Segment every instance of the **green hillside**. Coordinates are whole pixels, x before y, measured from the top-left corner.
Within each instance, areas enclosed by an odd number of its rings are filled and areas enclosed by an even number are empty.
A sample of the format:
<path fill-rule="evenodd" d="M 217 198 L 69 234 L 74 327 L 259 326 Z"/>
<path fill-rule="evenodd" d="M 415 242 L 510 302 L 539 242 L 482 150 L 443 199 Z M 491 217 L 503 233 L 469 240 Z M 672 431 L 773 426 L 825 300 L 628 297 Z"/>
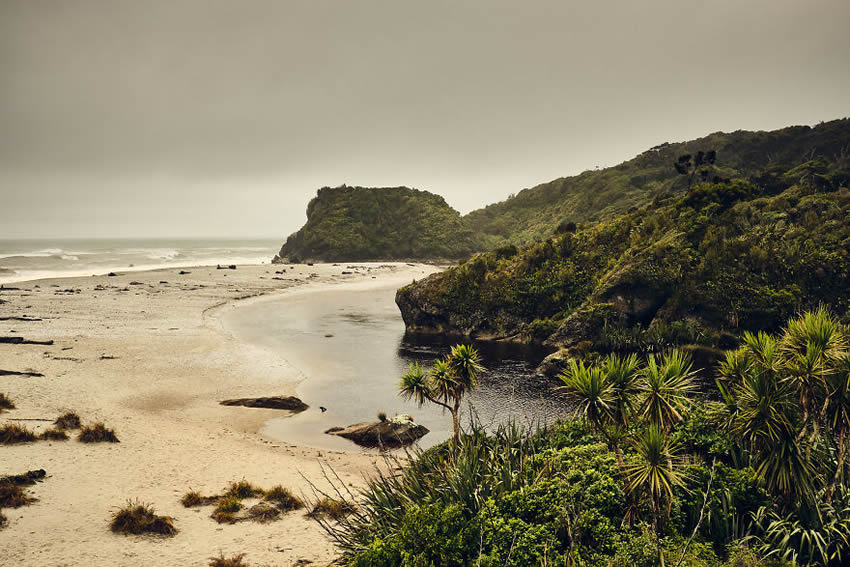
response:
<path fill-rule="evenodd" d="M 508 243 L 520 245 L 547 238 L 561 223 L 595 221 L 643 204 L 659 195 L 687 190 L 687 179 L 677 173 L 670 165 L 682 154 L 696 154 L 699 150 L 714 149 L 719 157 L 715 173 L 724 177 L 748 177 L 758 171 L 769 170 L 774 165 L 803 162 L 815 154 L 833 158 L 848 142 L 850 123 L 845 119 L 821 124 L 816 127 L 795 126 L 769 132 L 738 131 L 731 133 L 715 133 L 690 142 L 661 144 L 617 166 L 583 173 L 577 176 L 561 178 L 520 192 L 512 198 L 469 213 L 464 218 L 469 227 L 480 234 L 488 248 Z"/>
<path fill-rule="evenodd" d="M 729 159 L 738 171 L 747 171 L 749 175 L 696 184 L 687 192 L 670 192 L 646 205 L 571 232 L 573 227 L 524 248 L 507 245 L 399 290 L 397 301 L 409 330 L 446 331 L 488 338 L 548 340 L 549 345 L 577 350 L 649 350 L 671 344 L 701 344 L 707 346 L 733 346 L 743 329 L 775 330 L 795 312 L 825 304 L 847 321 L 850 317 L 850 126 L 847 120 L 823 126 L 833 135 L 829 145 L 802 147 L 799 134 L 791 135 L 793 151 L 779 144 L 769 160 L 753 155 L 745 167 L 746 151 L 731 155 L 718 151 L 718 161 Z M 813 129 L 806 136 L 813 140 L 824 140 Z M 677 175 L 673 164 L 675 159 L 666 159 L 666 167 Z M 773 141 L 777 133 L 763 135 Z"/>
<path fill-rule="evenodd" d="M 404 187 L 386 188 L 342 187 L 320 189 L 307 208 L 307 223 L 296 233 L 290 236 L 274 261 L 297 260 L 342 261 L 404 259 L 428 260 L 437 259 L 461 259 L 482 248 L 479 241 L 463 222 L 458 212 L 451 208 L 442 197 L 428 192 Z"/>

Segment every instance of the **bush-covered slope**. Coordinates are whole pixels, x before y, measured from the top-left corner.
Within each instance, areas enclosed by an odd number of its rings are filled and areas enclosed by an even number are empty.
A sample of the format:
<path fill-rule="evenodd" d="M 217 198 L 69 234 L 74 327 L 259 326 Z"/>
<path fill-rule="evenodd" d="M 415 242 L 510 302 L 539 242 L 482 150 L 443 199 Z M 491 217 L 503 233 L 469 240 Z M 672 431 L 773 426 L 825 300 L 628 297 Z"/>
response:
<path fill-rule="evenodd" d="M 719 158 L 716 173 L 724 177 L 749 177 L 758 171 L 769 170 L 776 164 L 801 163 L 821 154 L 832 158 L 850 143 L 850 120 L 844 119 L 821 124 L 815 127 L 796 126 L 768 132 L 737 131 L 732 133 L 715 133 L 690 142 L 661 144 L 617 166 L 583 173 L 577 176 L 562 178 L 522 191 L 512 198 L 469 213 L 464 218 L 470 228 L 480 234 L 488 248 L 508 243 L 520 245 L 548 237 L 560 223 L 592 221 L 606 218 L 643 204 L 657 196 L 672 192 L 685 192 L 688 182 L 670 166 L 679 155 L 710 149 L 716 150 Z"/>
<path fill-rule="evenodd" d="M 397 302 L 410 331 L 451 331 L 487 338 L 547 339 L 551 346 L 583 350 L 648 350 L 668 344 L 734 345 L 735 336 L 748 329 L 776 330 L 793 312 L 825 304 L 847 320 L 850 312 L 850 155 L 814 155 L 810 161 L 769 166 L 753 172 L 749 179 L 735 179 L 699 185 L 685 194 L 671 194 L 639 208 L 574 232 L 566 231 L 522 249 L 509 245 L 475 257 L 465 263 L 404 288 L 398 291 Z"/>
<path fill-rule="evenodd" d="M 442 197 L 428 192 L 403 187 L 389 188 L 342 187 L 320 189 L 307 208 L 307 222 L 299 231 L 288 238 L 276 259 L 310 259 L 332 261 L 382 259 L 455 259 L 467 257 L 481 247 L 471 230 L 466 228 L 458 212 L 451 208 Z"/>

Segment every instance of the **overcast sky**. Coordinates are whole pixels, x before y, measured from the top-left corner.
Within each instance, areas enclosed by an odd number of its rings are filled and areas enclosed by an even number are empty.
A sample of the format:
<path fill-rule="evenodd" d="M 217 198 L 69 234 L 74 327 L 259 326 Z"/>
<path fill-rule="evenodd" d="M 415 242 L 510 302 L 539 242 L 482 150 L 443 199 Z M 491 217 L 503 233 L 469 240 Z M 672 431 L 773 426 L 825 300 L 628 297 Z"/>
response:
<path fill-rule="evenodd" d="M 112 236 L 287 236 L 304 222 L 306 203 L 324 185 L 406 185 L 439 193 L 463 213 L 504 198 L 509 194 L 551 179 L 621 162 L 660 142 L 685 140 L 718 130 L 773 129 L 793 124 L 811 124 L 850 115 L 850 4 L 849 0 L 588 1 L 214 0 L 0 0 L 0 238 Z"/>

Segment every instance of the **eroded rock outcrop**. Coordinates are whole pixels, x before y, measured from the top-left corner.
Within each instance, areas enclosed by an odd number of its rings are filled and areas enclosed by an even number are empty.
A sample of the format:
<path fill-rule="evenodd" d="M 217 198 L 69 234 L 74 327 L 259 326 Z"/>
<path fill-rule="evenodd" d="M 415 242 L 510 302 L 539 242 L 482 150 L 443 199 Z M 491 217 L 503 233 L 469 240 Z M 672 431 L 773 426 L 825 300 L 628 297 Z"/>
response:
<path fill-rule="evenodd" d="M 429 430 L 423 426 L 415 423 L 410 415 L 400 415 L 391 418 L 369 423 L 359 423 L 343 427 L 335 427 L 328 429 L 325 433 L 346 438 L 362 446 L 374 447 L 381 446 L 395 447 L 410 444 L 427 434 Z"/>
<path fill-rule="evenodd" d="M 291 396 L 274 396 L 272 397 L 246 398 L 225 400 L 220 402 L 221 405 L 228 406 L 241 406 L 255 408 L 261 408 L 285 410 L 296 412 L 302 412 L 310 407 L 297 397 Z"/>

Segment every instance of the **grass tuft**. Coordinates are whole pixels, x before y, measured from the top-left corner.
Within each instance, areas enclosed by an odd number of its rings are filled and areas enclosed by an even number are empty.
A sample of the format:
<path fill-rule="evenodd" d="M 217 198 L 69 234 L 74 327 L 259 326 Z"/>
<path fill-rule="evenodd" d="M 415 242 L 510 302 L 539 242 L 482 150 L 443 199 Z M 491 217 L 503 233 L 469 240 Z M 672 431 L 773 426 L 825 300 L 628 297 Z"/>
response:
<path fill-rule="evenodd" d="M 127 505 L 115 512 L 110 523 L 111 532 L 126 534 L 157 534 L 170 536 L 175 535 L 177 531 L 170 517 L 157 515 L 152 505 L 141 503 L 137 501 L 128 501 Z"/>
<path fill-rule="evenodd" d="M 15 409 L 15 405 L 10 398 L 7 397 L 4 393 L 0 393 L 0 414 L 4 410 L 8 410 Z"/>
<path fill-rule="evenodd" d="M 2 483 L 0 486 L 0 508 L 17 508 L 28 504 L 35 501 L 35 499 L 28 496 L 21 486 L 10 483 Z"/>
<path fill-rule="evenodd" d="M 243 508 L 243 506 L 239 498 L 233 495 L 225 495 L 218 499 L 215 510 L 217 512 L 233 513 L 237 512 Z"/>
<path fill-rule="evenodd" d="M 103 442 L 118 443 L 119 441 L 113 430 L 106 428 L 102 422 L 99 422 L 92 425 L 85 426 L 81 428 L 78 438 L 79 441 L 87 443 L 98 442 Z"/>
<path fill-rule="evenodd" d="M 281 515 L 281 509 L 262 502 L 249 508 L 248 512 L 248 516 L 255 521 L 262 523 L 270 522 L 278 519 Z"/>
<path fill-rule="evenodd" d="M 244 562 L 245 553 L 242 553 L 226 558 L 222 552 L 218 557 L 211 557 L 209 563 L 208 562 L 209 567 L 248 567 L 248 564 Z"/>
<path fill-rule="evenodd" d="M 187 508 L 201 505 L 203 501 L 203 498 L 199 492 L 191 490 L 184 495 L 181 500 L 182 505 Z"/>
<path fill-rule="evenodd" d="M 35 434 L 31 431 L 15 424 L 8 424 L 1 428 L 0 429 L 0 444 L 13 444 L 30 442 L 36 440 Z"/>
<path fill-rule="evenodd" d="M 72 430 L 81 428 L 81 420 L 78 414 L 72 411 L 69 411 L 58 417 L 54 422 L 54 426 L 59 429 Z"/>
<path fill-rule="evenodd" d="M 232 483 L 223 496 L 233 496 L 240 499 L 246 498 L 259 497 L 263 496 L 264 492 L 261 488 L 257 487 L 246 481 L 242 480 L 242 481 Z"/>
<path fill-rule="evenodd" d="M 56 441 L 61 440 L 67 440 L 70 438 L 67 434 L 63 429 L 57 428 L 52 428 L 54 429 L 49 429 L 41 433 L 38 438 L 41 440 L 52 440 Z"/>
<path fill-rule="evenodd" d="M 266 492 L 265 497 L 266 501 L 274 503 L 277 507 L 279 509 L 284 512 L 299 509 L 304 507 L 303 501 L 292 493 L 289 489 L 285 488 L 280 485 L 276 485 Z"/>
<path fill-rule="evenodd" d="M 339 500 L 327 497 L 324 497 L 317 502 L 313 509 L 308 515 L 312 517 L 327 517 L 338 521 L 357 510 L 354 504 L 344 500 Z"/>
<path fill-rule="evenodd" d="M 211 516 L 216 522 L 220 524 L 225 523 L 233 524 L 237 522 L 237 518 L 234 512 L 227 512 L 215 510 Z"/>

